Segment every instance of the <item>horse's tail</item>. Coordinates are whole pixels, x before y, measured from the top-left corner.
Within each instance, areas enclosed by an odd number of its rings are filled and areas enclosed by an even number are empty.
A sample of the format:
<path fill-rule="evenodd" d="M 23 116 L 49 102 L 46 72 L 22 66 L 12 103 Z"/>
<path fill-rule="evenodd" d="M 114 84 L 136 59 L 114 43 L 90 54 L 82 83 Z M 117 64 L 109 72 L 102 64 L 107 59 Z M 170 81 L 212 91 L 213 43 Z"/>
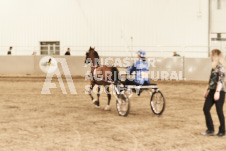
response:
<path fill-rule="evenodd" d="M 112 71 L 113 79 L 114 82 L 121 81 L 121 77 L 120 76 L 119 71 L 116 67 L 112 67 Z"/>

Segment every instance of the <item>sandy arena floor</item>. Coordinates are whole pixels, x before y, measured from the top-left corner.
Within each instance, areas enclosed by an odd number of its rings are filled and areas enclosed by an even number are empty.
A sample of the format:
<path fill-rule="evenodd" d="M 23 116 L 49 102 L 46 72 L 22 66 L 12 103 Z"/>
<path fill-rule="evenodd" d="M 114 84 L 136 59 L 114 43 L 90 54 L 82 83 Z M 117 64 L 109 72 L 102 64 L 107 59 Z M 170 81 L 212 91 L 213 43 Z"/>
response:
<path fill-rule="evenodd" d="M 56 83 L 58 88 L 51 90 L 52 95 L 45 95 L 41 94 L 44 78 L 18 78 L 2 77 L 0 81 L 0 151 L 119 151 L 151 151 L 182 150 L 195 151 L 204 150 L 209 151 L 226 150 L 226 137 L 218 138 L 211 136 L 203 136 L 199 134 L 206 129 L 204 115 L 202 110 L 204 101 L 203 95 L 203 91 L 206 86 L 206 82 L 157 82 L 165 97 L 167 105 L 163 115 L 159 116 L 153 114 L 149 105 L 149 97 L 144 93 L 139 97 L 134 95 L 131 100 L 131 109 L 128 117 L 124 117 L 118 116 L 115 99 L 112 95 L 111 107 L 111 111 L 104 111 L 103 109 L 107 102 L 106 94 L 102 94 L 100 99 L 101 109 L 96 109 L 92 103 L 89 96 L 85 94 L 85 85 L 90 83 L 81 79 L 74 79 L 74 83 L 78 94 L 76 95 L 68 94 L 63 96 L 57 80 L 52 81 Z M 218 118 L 216 114 L 215 106 L 211 110 L 216 132 L 217 132 L 219 124 Z M 68 87 L 67 92 L 69 93 Z"/>

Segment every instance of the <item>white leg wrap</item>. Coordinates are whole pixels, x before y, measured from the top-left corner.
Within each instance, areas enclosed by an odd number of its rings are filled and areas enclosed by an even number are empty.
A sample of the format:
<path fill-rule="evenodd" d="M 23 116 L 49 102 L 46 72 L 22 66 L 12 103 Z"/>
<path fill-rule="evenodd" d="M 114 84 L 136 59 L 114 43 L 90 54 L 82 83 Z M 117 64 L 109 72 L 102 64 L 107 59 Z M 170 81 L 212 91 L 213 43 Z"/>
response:
<path fill-rule="evenodd" d="M 96 105 L 94 106 L 99 109 L 101 107 Z"/>
<path fill-rule="evenodd" d="M 95 99 L 94 99 L 92 100 L 94 104 L 97 100 Z"/>
<path fill-rule="evenodd" d="M 109 105 L 105 105 L 107 106 L 103 109 L 107 111 L 110 110 L 110 106 Z"/>

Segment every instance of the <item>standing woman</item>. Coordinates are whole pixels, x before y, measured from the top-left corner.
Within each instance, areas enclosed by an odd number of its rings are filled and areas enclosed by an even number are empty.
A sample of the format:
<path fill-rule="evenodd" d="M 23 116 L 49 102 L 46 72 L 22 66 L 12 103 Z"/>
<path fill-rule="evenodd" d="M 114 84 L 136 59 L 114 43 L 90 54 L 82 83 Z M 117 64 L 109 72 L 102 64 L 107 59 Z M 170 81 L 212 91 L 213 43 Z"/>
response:
<path fill-rule="evenodd" d="M 201 134 L 205 135 L 213 135 L 214 133 L 214 129 L 213 122 L 211 117 L 210 110 L 214 103 L 216 106 L 217 113 L 220 123 L 220 125 L 219 130 L 216 136 L 220 137 L 225 135 L 225 120 L 223 112 L 223 107 L 225 96 L 225 87 L 224 83 L 225 73 L 225 61 L 222 54 L 220 50 L 216 49 L 215 49 L 213 50 L 212 51 L 211 58 L 212 64 L 212 68 L 208 86 L 205 93 L 204 92 L 204 97 L 206 98 L 203 110 L 205 115 L 207 130 Z"/>

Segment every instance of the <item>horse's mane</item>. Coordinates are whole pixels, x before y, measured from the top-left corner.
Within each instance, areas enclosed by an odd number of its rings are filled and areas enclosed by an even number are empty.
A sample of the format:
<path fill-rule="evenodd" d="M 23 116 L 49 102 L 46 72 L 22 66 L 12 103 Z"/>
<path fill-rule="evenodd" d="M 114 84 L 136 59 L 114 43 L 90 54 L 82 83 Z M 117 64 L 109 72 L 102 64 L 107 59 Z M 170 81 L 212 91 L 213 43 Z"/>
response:
<path fill-rule="evenodd" d="M 97 52 L 97 51 L 94 50 L 94 58 L 98 58 L 99 60 L 99 56 Z"/>
<path fill-rule="evenodd" d="M 101 66 L 98 53 L 96 53 L 98 52 L 94 50 L 94 54 L 93 52 L 94 56 L 94 57 L 97 61 L 96 64 L 97 62 L 97 66 Z"/>
<path fill-rule="evenodd" d="M 95 48 L 90 47 L 89 52 L 85 55 L 88 55 L 88 53 L 91 53 L 94 59 L 93 61 L 95 62 L 93 62 L 95 66 L 98 65 L 96 66 L 101 66 L 99 59 L 99 55 L 98 54 L 96 50 L 95 52 Z"/>

